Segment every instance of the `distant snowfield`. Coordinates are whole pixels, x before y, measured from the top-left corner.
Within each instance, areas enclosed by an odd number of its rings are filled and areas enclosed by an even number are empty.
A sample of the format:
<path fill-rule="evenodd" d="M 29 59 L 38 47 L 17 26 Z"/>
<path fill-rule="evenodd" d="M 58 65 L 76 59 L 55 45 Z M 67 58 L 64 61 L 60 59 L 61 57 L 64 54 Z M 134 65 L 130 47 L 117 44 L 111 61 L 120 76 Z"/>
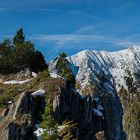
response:
<path fill-rule="evenodd" d="M 32 80 L 33 78 L 29 79 L 27 79 L 22 81 L 14 80 L 6 81 L 2 83 L 4 84 L 23 84 Z"/>

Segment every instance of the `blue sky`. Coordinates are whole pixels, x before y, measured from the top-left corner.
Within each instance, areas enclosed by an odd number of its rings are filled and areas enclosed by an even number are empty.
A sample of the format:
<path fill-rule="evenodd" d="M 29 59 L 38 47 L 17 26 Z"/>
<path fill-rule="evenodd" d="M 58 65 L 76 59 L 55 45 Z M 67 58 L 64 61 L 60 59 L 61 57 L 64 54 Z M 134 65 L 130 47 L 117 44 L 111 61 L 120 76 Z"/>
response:
<path fill-rule="evenodd" d="M 113 51 L 122 49 L 127 48 L 133 45 L 140 45 L 140 0 L 0 0 L 0 41 L 4 38 L 13 36 L 15 32 L 18 28 L 23 27 L 26 35 L 26 38 L 33 41 L 37 49 L 41 51 L 45 56 L 46 59 L 49 60 L 58 55 L 60 52 L 65 51 L 69 56 L 77 52 L 85 49 L 98 50 L 106 50 Z"/>

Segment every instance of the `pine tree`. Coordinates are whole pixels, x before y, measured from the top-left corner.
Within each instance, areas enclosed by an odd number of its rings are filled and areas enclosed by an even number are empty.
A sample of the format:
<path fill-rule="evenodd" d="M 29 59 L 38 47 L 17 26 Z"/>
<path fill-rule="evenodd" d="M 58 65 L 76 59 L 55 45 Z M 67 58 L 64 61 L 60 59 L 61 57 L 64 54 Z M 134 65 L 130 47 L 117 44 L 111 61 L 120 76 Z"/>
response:
<path fill-rule="evenodd" d="M 43 120 L 41 124 L 41 127 L 46 130 L 44 134 L 42 135 L 42 139 L 45 140 L 56 140 L 57 138 L 57 124 L 53 116 L 53 105 L 51 100 L 49 100 L 48 99 L 47 104 L 45 108 L 45 111 L 43 115 L 43 119 L 42 117 Z"/>
<path fill-rule="evenodd" d="M 31 65 L 30 63 L 31 68 L 33 71 L 38 73 L 38 72 L 43 70 L 47 68 L 47 65 L 45 61 L 44 57 L 41 52 L 37 51 L 35 51 L 32 58 Z"/>
<path fill-rule="evenodd" d="M 17 47 L 21 45 L 25 42 L 25 37 L 23 33 L 23 29 L 21 27 L 16 33 L 13 39 L 13 44 Z"/>
<path fill-rule="evenodd" d="M 59 57 L 62 58 L 68 57 L 66 56 L 68 55 L 64 52 L 60 53 L 59 52 Z"/>
<path fill-rule="evenodd" d="M 38 72 L 43 70 L 47 68 L 47 65 L 43 56 L 41 52 L 35 50 L 34 45 L 31 41 L 26 41 L 23 33 L 23 29 L 19 29 L 16 33 L 14 37 L 12 43 L 9 39 L 5 39 L 1 44 L 0 42 L 0 74 L 6 74 L 15 73 L 25 69 L 26 68 L 28 68 L 33 71 L 38 73 Z"/>
<path fill-rule="evenodd" d="M 6 73 L 6 74 L 13 71 L 13 59 L 14 47 L 9 39 L 5 39 L 1 44 L 0 42 L 0 73 Z"/>
<path fill-rule="evenodd" d="M 25 41 L 27 42 L 24 42 L 21 46 L 16 48 L 15 53 L 15 62 L 17 66 L 18 69 L 23 69 L 27 67 L 30 68 L 30 64 L 31 65 L 34 52 L 34 45 L 29 41 Z"/>

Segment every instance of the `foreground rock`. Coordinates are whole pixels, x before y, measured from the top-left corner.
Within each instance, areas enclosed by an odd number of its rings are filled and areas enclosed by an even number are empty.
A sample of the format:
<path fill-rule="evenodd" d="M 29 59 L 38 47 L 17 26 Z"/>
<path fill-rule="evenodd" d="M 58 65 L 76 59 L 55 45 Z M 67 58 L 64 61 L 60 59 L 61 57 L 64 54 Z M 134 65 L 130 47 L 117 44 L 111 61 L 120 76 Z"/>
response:
<path fill-rule="evenodd" d="M 34 136 L 35 124 L 40 122 L 41 120 L 41 115 L 42 115 L 45 103 L 44 97 L 36 95 L 37 96 L 32 96 L 31 92 L 27 92 L 29 91 L 21 93 L 21 94 L 17 102 L 15 102 L 11 104 L 6 108 L 4 110 L 1 116 L 0 123 L 0 129 L 1 127 L 0 135 L 2 138 L 2 140 L 31 140 L 36 139 L 36 138 L 35 134 Z"/>

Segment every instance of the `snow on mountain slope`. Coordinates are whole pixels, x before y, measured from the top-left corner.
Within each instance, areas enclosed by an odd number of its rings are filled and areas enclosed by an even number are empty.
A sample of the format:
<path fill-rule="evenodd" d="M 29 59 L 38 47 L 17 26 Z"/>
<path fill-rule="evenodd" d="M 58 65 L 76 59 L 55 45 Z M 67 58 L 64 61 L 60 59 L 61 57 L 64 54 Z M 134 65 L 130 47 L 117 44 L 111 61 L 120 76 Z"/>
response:
<path fill-rule="evenodd" d="M 77 82 L 78 80 L 81 84 L 81 87 L 83 87 L 89 84 L 89 81 L 92 79 L 93 82 L 97 87 L 100 86 L 99 84 L 103 74 L 106 82 L 103 83 L 103 87 L 109 91 L 111 92 L 113 89 L 114 82 L 116 83 L 116 87 L 118 91 L 119 90 L 121 85 L 125 86 L 125 81 L 124 77 L 127 76 L 127 71 L 130 71 L 132 75 L 135 73 L 140 73 L 140 48 L 136 47 L 132 47 L 125 50 L 118 51 L 114 52 L 100 51 L 94 51 L 86 50 L 78 53 L 74 55 L 67 58 L 69 62 L 73 64 L 74 65 L 79 67 L 79 70 L 76 76 Z"/>
<path fill-rule="evenodd" d="M 114 88 L 115 86 L 118 91 L 120 89 L 122 85 L 127 88 L 125 82 L 125 77 L 128 76 L 128 71 L 130 71 L 135 80 L 134 74 L 138 74 L 140 79 L 140 47 L 136 46 L 133 47 L 127 49 L 114 52 L 102 51 L 97 51 L 85 50 L 76 54 L 72 56 L 66 57 L 69 62 L 69 66 L 72 70 L 73 73 L 76 77 L 76 82 L 80 84 L 80 88 L 82 88 L 78 91 L 81 92 L 85 87 L 87 91 L 87 86 L 94 85 L 96 91 L 98 91 L 96 89 L 102 89 L 102 91 L 113 94 L 115 89 Z M 55 60 L 50 61 L 49 66 L 50 73 L 58 74 L 57 73 L 56 66 L 58 59 L 53 59 Z"/>

